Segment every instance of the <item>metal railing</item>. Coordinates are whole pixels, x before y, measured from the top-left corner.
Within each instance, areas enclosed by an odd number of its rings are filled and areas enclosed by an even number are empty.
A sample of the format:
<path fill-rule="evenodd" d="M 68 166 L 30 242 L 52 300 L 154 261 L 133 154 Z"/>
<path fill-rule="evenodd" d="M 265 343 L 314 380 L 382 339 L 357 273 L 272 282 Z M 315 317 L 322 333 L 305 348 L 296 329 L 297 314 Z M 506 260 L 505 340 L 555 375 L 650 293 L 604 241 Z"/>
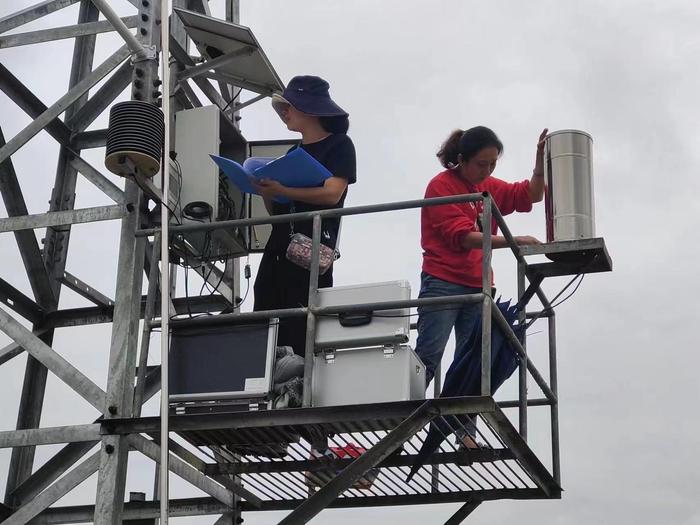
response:
<path fill-rule="evenodd" d="M 483 238 L 482 289 L 481 293 L 430 298 L 400 300 L 322 307 L 316 304 L 319 270 L 319 253 L 322 219 L 418 208 L 440 205 L 483 201 L 482 224 L 491 225 L 493 219 L 499 227 L 518 263 L 518 300 L 525 294 L 525 277 L 529 279 L 526 262 L 503 217 L 489 194 L 479 193 L 305 212 L 265 217 L 171 226 L 169 235 L 240 228 L 248 226 L 312 220 L 312 255 L 310 273 L 308 307 L 235 313 L 170 320 L 171 327 L 203 325 L 218 325 L 276 318 L 307 317 L 303 406 L 311 407 L 311 386 L 317 317 L 345 312 L 378 311 L 421 306 L 450 305 L 482 302 L 481 395 L 491 396 L 491 334 L 494 321 L 520 357 L 519 390 L 518 399 L 499 402 L 501 408 L 519 408 L 519 434 L 527 440 L 527 406 L 550 406 L 550 413 L 553 477 L 559 484 L 560 474 L 556 358 L 555 317 L 551 304 L 537 282 L 533 282 L 534 292 L 544 307 L 538 312 L 526 313 L 524 304 L 520 317 L 521 322 L 527 318 L 544 317 L 548 319 L 549 373 L 549 384 L 528 356 L 525 343 L 520 341 L 493 300 L 491 286 L 492 234 L 490 227 L 484 229 Z M 546 396 L 540 399 L 527 399 L 527 383 L 528 373 Z M 161 231 L 158 227 L 136 231 L 138 237 L 155 235 Z M 153 320 L 150 326 L 159 327 L 161 321 Z M 161 312 L 168 312 L 168 305 L 161 305 Z"/>

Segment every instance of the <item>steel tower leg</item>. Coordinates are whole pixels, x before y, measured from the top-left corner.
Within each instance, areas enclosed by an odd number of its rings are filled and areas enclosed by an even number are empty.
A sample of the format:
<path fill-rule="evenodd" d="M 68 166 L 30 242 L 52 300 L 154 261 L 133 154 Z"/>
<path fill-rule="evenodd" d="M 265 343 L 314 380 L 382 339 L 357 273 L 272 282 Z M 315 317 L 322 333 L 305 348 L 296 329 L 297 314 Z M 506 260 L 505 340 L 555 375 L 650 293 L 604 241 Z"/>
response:
<path fill-rule="evenodd" d="M 135 231 L 141 227 L 143 218 L 143 194 L 134 182 L 127 180 L 125 184 L 125 193 L 130 212 L 122 221 L 117 281 L 107 384 L 107 400 L 104 412 L 104 419 L 134 416 L 134 381 L 136 366 L 140 313 L 140 307 L 146 240 L 135 238 Z M 119 524 L 122 520 L 129 446 L 128 436 L 106 436 L 101 443 L 100 462 L 94 519 L 95 524 Z M 132 80 L 132 99 L 154 102 L 159 98 L 158 58 L 135 62 Z M 160 2 L 143 2 L 138 5 L 139 26 L 138 33 L 141 43 L 146 47 L 159 45 Z"/>
<path fill-rule="evenodd" d="M 30 428 L 38 428 L 40 422 L 48 369 L 28 354 L 23 388 L 18 415 L 17 429 Z M 70 234 L 70 226 L 48 228 L 45 242 L 44 261 L 49 274 L 53 295 L 49 303 L 39 304 L 47 311 L 55 310 L 58 304 L 61 285 L 60 279 L 64 274 Z M 49 211 L 73 209 L 77 172 L 70 164 L 68 151 L 62 146 L 57 171 L 56 182 L 52 196 Z M 13 507 L 9 497 L 13 490 L 31 475 L 34 461 L 35 447 L 13 448 L 6 488 L 6 503 Z M 76 38 L 69 84 L 69 90 L 91 72 L 95 46 L 95 34 Z M 81 0 L 79 23 L 97 21 L 99 13 L 90 0 Z M 66 119 L 72 117 L 87 100 L 87 93 L 66 110 Z M 42 334 L 41 339 L 50 347 L 53 341 L 53 329 Z"/>

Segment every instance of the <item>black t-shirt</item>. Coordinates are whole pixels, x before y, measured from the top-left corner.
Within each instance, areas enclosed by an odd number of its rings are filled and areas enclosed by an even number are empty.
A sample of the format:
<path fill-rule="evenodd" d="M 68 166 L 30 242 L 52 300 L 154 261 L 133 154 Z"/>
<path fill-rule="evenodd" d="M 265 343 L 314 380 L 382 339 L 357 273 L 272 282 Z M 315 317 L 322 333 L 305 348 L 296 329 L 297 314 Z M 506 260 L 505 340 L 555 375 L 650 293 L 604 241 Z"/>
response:
<path fill-rule="evenodd" d="M 300 144 L 299 146 L 321 163 L 335 176 L 347 179 L 349 184 L 356 183 L 356 161 L 354 145 L 349 137 L 344 134 L 333 134 L 320 141 L 309 144 Z M 317 205 L 296 201 L 286 204 L 281 204 L 273 201 L 273 215 L 312 211 L 343 207 L 347 192 L 347 188 L 335 206 Z M 282 252 L 286 251 L 292 232 L 292 227 L 289 223 L 273 224 L 272 232 L 267 244 L 267 249 Z M 330 247 L 334 247 L 338 236 L 339 218 L 331 218 L 322 220 L 321 242 Z M 293 222 L 293 233 L 302 233 L 312 238 L 312 220 Z"/>

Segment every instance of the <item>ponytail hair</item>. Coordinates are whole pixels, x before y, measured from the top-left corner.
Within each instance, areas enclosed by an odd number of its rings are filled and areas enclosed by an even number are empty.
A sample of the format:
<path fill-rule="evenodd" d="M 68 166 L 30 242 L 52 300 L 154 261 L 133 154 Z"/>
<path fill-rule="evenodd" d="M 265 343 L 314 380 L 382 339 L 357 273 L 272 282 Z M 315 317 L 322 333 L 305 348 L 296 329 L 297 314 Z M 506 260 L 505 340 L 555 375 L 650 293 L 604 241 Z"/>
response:
<path fill-rule="evenodd" d="M 322 127 L 326 132 L 331 133 L 346 134 L 349 128 L 349 120 L 348 116 L 333 116 L 327 117 L 321 116 L 323 117 L 318 117 Z"/>
<path fill-rule="evenodd" d="M 495 147 L 500 155 L 503 150 L 503 144 L 492 130 L 483 126 L 477 126 L 464 131 L 459 129 L 452 132 L 441 146 L 437 154 L 441 164 L 446 168 L 456 168 L 459 162 L 459 156 L 461 153 L 463 162 L 467 162 L 480 151 L 488 147 Z"/>
<path fill-rule="evenodd" d="M 448 168 L 452 168 L 456 166 L 458 162 L 459 144 L 461 137 L 464 132 L 460 129 L 458 129 L 453 131 L 443 143 L 437 153 L 438 158 L 443 167 Z"/>

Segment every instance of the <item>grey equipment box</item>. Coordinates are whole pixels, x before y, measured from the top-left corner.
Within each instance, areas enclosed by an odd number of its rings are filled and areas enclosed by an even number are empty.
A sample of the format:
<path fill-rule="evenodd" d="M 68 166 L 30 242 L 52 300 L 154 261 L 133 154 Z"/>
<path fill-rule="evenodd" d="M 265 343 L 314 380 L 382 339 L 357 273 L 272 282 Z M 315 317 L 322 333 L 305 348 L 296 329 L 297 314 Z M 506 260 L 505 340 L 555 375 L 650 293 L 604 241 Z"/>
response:
<path fill-rule="evenodd" d="M 377 345 L 400 344 L 408 342 L 410 333 L 409 307 L 400 309 L 362 312 L 358 314 L 333 316 L 320 316 L 317 322 L 316 349 L 356 348 Z M 411 292 L 409 282 L 404 280 L 318 289 L 318 307 L 324 307 L 410 299 Z"/>
<path fill-rule="evenodd" d="M 210 404 L 217 401 L 239 400 L 243 403 L 263 402 L 268 400 L 272 390 L 278 319 L 235 325 L 175 329 L 172 333 L 169 356 L 169 403 Z"/>
<path fill-rule="evenodd" d="M 312 382 L 312 405 L 317 407 L 425 399 L 425 367 L 411 347 L 407 345 L 323 351 L 314 356 Z"/>

